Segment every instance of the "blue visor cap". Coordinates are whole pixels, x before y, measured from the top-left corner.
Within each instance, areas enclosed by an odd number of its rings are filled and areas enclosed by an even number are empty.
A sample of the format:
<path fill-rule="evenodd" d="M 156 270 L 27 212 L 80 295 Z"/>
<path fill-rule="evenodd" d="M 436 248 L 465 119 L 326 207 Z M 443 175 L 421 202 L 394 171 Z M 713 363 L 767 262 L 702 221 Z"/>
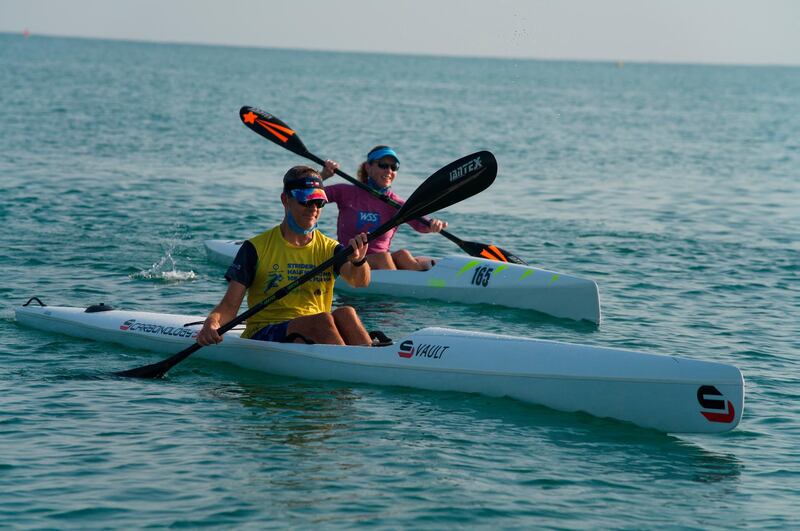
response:
<path fill-rule="evenodd" d="M 322 179 L 313 175 L 308 175 L 299 179 L 294 179 L 285 184 L 285 191 L 289 192 L 298 202 L 305 203 L 312 200 L 321 199 L 328 203 L 327 195 L 324 190 Z"/>
<path fill-rule="evenodd" d="M 399 164 L 399 158 L 396 153 L 392 148 L 388 147 L 383 147 L 373 151 L 368 154 L 367 159 L 368 162 L 373 162 L 387 156 L 393 157 Z"/>

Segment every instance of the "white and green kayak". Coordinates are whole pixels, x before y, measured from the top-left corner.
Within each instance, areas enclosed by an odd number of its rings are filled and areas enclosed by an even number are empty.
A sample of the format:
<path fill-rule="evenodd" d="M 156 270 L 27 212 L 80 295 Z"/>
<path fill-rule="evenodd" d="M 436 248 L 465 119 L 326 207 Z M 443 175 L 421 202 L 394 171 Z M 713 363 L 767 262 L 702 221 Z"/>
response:
<path fill-rule="evenodd" d="M 436 259 L 434 267 L 427 271 L 372 270 L 370 286 L 363 288 L 354 288 L 340 280 L 336 282 L 335 289 L 344 293 L 387 295 L 395 297 L 409 297 L 470 304 L 491 304 L 533 310 L 556 317 L 588 321 L 599 324 L 601 317 L 598 286 L 594 281 L 570 275 L 533 267 L 461 255 L 451 255 Z M 225 265 L 230 265 L 243 241 L 227 240 L 206 240 L 205 245 L 210 260 Z"/>
<path fill-rule="evenodd" d="M 670 433 L 716 433 L 731 430 L 739 423 L 744 405 L 744 382 L 741 372 L 733 365 L 627 350 L 440 328 L 425 328 L 396 339 L 393 345 L 381 347 L 292 344 L 241 339 L 241 329 L 232 329 L 221 344 L 198 349 L 195 356 L 228 363 L 265 373 L 317 380 L 333 380 L 367 384 L 399 386 L 440 391 L 456 391 L 512 398 L 566 412 L 580 411 Z M 103 305 L 85 308 L 30 305 L 16 308 L 17 322 L 40 330 L 170 354 L 174 354 L 193 344 L 204 317 L 115 310 Z"/>

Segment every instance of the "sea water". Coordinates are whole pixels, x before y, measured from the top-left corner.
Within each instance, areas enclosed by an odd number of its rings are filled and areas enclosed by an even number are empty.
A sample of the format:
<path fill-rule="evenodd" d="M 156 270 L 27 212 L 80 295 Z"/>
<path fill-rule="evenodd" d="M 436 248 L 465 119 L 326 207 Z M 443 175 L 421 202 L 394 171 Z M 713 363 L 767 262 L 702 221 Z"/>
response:
<path fill-rule="evenodd" d="M 122 42 L 0 35 L 0 335 L 0 526 L 50 528 L 212 527 L 555 528 L 719 528 L 800 526 L 800 407 L 798 400 L 800 340 L 800 68 L 558 62 L 358 54 Z M 154 362 L 163 355 L 31 330 L 15 322 L 13 309 L 34 295 L 51 305 L 111 304 L 119 308 L 204 316 L 225 292 L 224 268 L 205 259 L 204 239 L 247 238 L 280 222 L 281 177 L 289 166 L 308 162 L 250 132 L 238 119 L 241 105 L 262 107 L 291 125 L 314 154 L 337 160 L 351 175 L 373 145 L 391 144 L 402 160 L 394 190 L 406 197 L 432 172 L 463 155 L 487 148 L 499 159 L 498 180 L 486 191 L 438 214 L 458 237 L 505 247 L 533 265 L 595 279 L 599 285 L 604 319 L 599 327 L 520 310 L 393 298 L 336 297 L 335 304 L 354 304 L 367 324 L 394 337 L 430 325 L 632 349 L 737 365 L 746 378 L 747 402 L 740 426 L 728 434 L 675 437 L 584 414 L 560 413 L 508 399 L 276 377 L 191 358 L 160 381 L 109 378 L 108 373 Z M 394 244 L 433 257 L 462 251 L 439 235 L 421 235 L 404 226 Z M 336 206 L 327 206 L 319 227 L 334 235 Z"/>

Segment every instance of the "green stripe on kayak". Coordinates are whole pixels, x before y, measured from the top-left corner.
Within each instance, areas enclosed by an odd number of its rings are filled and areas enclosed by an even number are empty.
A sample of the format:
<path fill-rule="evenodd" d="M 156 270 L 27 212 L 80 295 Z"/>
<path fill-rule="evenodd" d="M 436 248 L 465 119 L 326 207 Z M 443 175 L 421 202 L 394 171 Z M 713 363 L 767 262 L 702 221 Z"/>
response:
<path fill-rule="evenodd" d="M 467 271 L 475 266 L 479 264 L 479 262 L 477 261 L 469 261 L 462 267 L 456 275 L 457 277 L 460 276 Z"/>
<path fill-rule="evenodd" d="M 441 279 L 432 279 L 428 280 L 428 287 L 437 288 L 442 288 L 446 287 L 446 281 Z"/>

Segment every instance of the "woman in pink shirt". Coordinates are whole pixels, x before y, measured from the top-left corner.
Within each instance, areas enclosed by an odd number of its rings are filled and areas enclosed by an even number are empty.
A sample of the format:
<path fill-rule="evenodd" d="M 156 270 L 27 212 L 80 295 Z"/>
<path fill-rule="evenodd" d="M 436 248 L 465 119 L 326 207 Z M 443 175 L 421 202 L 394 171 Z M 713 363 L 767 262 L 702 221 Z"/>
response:
<path fill-rule="evenodd" d="M 338 208 L 337 233 L 339 241 L 348 241 L 357 234 L 371 231 L 387 221 L 396 213 L 396 208 L 382 201 L 370 193 L 352 184 L 325 185 L 329 202 L 336 203 Z M 381 145 L 370 150 L 365 161 L 361 163 L 357 173 L 358 179 L 366 185 L 402 205 L 405 201 L 389 189 L 399 170 L 399 158 L 391 147 Z M 396 227 L 369 243 L 367 254 L 367 260 L 372 269 L 394 269 L 423 270 L 430 269 L 433 263 L 432 259 L 425 257 L 415 257 L 407 250 L 390 251 L 391 241 L 398 227 Z M 447 227 L 447 223 L 437 219 L 430 219 L 430 227 L 414 219 L 407 223 L 419 232 L 438 232 Z M 327 160 L 321 175 L 324 180 L 331 176 L 339 166 L 335 161 Z"/>

